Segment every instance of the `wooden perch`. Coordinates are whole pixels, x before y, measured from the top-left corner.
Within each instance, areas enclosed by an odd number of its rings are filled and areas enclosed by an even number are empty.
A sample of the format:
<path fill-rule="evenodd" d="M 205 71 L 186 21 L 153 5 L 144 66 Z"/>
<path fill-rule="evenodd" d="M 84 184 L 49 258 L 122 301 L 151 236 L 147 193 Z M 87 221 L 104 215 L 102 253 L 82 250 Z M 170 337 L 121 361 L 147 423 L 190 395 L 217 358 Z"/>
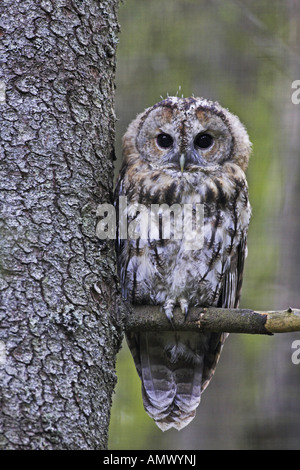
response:
<path fill-rule="evenodd" d="M 183 331 L 194 330 L 210 330 L 216 332 L 257 334 L 268 334 L 300 331 L 300 310 L 292 308 L 281 311 L 256 311 L 249 309 L 231 309 L 208 307 L 210 308 L 190 308 L 186 321 L 179 308 L 175 308 L 172 323 L 171 325 L 159 306 L 150 306 L 146 305 L 132 306 L 131 304 L 129 313 L 126 319 L 125 331 L 142 331 L 149 330 L 153 331 L 170 330 L 174 329 Z"/>

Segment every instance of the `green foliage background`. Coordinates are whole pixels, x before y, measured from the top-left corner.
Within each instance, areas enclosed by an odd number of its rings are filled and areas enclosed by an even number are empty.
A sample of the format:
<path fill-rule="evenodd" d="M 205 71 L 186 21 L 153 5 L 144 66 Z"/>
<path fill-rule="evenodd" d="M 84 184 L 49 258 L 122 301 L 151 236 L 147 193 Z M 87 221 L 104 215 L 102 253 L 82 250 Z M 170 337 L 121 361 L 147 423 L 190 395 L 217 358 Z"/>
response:
<path fill-rule="evenodd" d="M 248 172 L 249 191 L 253 212 L 248 242 L 249 254 L 246 264 L 241 307 L 259 309 L 274 309 L 300 305 L 298 291 L 300 276 L 294 266 L 294 251 L 299 252 L 299 213 L 297 204 L 289 211 L 289 201 L 299 197 L 299 108 L 291 102 L 291 82 L 300 78 L 299 61 L 299 27 L 300 9 L 293 0 L 227 0 L 126 0 L 121 5 L 119 17 L 121 32 L 118 50 L 116 103 L 118 123 L 116 144 L 118 160 L 116 166 L 117 172 L 121 158 L 121 138 L 127 126 L 137 113 L 168 95 L 201 96 L 218 101 L 238 115 L 248 130 L 253 144 L 253 152 Z M 110 449 L 251 449 L 300 448 L 300 426 L 296 417 L 300 410 L 300 368 L 291 363 L 291 342 L 300 335 L 294 334 L 270 338 L 231 335 L 226 343 L 215 376 L 203 397 L 195 419 L 192 424 L 179 433 L 175 431 L 161 432 L 143 410 L 139 380 L 126 344 L 118 356 L 118 383 L 114 400 L 110 430 Z"/>

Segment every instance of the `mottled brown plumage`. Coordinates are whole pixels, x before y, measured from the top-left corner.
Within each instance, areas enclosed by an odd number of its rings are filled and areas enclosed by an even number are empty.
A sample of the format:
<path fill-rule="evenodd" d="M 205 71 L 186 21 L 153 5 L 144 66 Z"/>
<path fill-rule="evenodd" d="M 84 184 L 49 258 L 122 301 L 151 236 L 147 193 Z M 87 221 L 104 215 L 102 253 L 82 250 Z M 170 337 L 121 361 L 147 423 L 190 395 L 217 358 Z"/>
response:
<path fill-rule="evenodd" d="M 183 314 L 187 315 L 189 306 L 212 306 L 237 307 L 241 288 L 250 210 L 245 172 L 248 163 L 251 147 L 247 133 L 238 118 L 217 103 L 199 98 L 185 98 L 169 97 L 140 114 L 129 126 L 123 140 L 123 162 L 116 188 L 115 196 L 117 209 L 119 208 L 119 196 L 126 196 L 128 205 L 119 215 L 128 226 L 130 234 L 134 236 L 123 239 L 119 236 L 117 245 L 118 265 L 123 295 L 131 304 L 145 304 L 160 305 L 171 322 L 174 305 L 180 305 Z M 188 424 L 194 416 L 202 394 L 214 372 L 226 334 L 173 331 L 171 323 L 169 332 L 128 334 L 127 338 L 142 385 L 144 408 L 162 430 L 173 427 L 180 429 Z M 204 222 L 202 238 L 187 230 L 180 233 L 182 238 L 176 238 L 175 227 L 172 222 L 178 208 L 190 207 L 192 212 L 182 212 L 183 227 L 193 227 L 192 222 L 200 204 L 204 206 Z M 165 216 L 163 209 L 173 205 L 174 212 L 169 212 L 171 221 L 169 233 L 165 232 L 162 220 Z"/>

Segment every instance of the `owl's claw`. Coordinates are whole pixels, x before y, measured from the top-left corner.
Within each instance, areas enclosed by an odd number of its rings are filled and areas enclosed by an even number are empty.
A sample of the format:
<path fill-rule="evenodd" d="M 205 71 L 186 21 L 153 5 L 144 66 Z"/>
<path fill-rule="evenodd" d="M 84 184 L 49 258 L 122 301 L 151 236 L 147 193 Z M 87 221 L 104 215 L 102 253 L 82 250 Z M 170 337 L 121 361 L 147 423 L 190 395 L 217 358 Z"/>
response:
<path fill-rule="evenodd" d="M 173 327 L 173 321 L 172 323 L 173 317 L 173 313 L 175 302 L 171 300 L 170 300 L 168 301 L 167 301 L 163 308 L 166 316 L 168 320 L 171 324 Z"/>
<path fill-rule="evenodd" d="M 174 327 L 173 320 L 172 322 L 173 318 L 173 310 L 171 309 L 164 309 L 165 314 L 168 320 L 172 326 L 173 327 Z"/>
<path fill-rule="evenodd" d="M 168 300 L 163 307 L 163 309 L 168 320 L 171 324 L 173 327 L 173 312 L 175 305 L 175 301 L 171 300 Z M 185 299 L 179 299 L 179 302 L 182 314 L 184 315 L 185 320 L 187 319 L 189 308 L 188 301 Z"/>
<path fill-rule="evenodd" d="M 180 299 L 180 305 L 181 311 L 185 318 L 186 321 L 188 314 L 188 312 L 189 308 L 188 303 L 186 299 Z"/>

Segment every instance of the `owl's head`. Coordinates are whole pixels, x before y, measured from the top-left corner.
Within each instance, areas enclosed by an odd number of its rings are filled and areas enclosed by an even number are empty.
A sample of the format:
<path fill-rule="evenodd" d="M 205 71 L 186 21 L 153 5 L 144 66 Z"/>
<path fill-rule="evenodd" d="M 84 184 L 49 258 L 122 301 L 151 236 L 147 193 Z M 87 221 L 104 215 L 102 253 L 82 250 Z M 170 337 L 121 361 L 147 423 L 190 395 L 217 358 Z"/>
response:
<path fill-rule="evenodd" d="M 244 171 L 246 170 L 251 150 L 251 144 L 247 133 L 237 116 L 234 115 L 217 103 L 200 98 L 187 98 L 169 97 L 147 109 L 136 118 L 129 126 L 124 138 L 124 155 L 136 153 L 154 169 L 170 168 L 182 172 L 202 169 L 207 170 L 221 166 L 228 161 L 235 163 Z"/>

